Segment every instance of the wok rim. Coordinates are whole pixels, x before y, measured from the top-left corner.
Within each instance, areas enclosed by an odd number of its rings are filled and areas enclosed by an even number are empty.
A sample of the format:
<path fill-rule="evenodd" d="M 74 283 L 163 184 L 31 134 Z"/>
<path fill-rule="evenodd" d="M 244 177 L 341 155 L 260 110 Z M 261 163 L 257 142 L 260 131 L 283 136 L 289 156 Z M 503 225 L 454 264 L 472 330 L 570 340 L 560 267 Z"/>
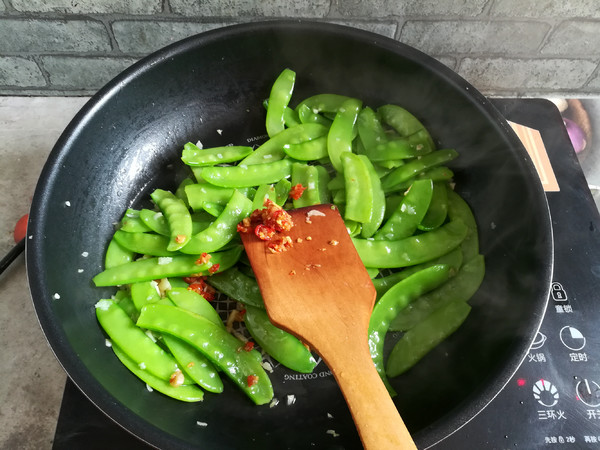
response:
<path fill-rule="evenodd" d="M 32 201 L 26 244 L 26 265 L 29 288 L 38 322 L 52 351 L 65 372 L 82 393 L 112 421 L 147 444 L 155 447 L 188 446 L 187 442 L 163 431 L 135 414 L 106 391 L 87 368 L 70 345 L 60 323 L 53 314 L 47 288 L 40 274 L 44 273 L 41 255 L 43 251 L 43 239 L 30 238 L 44 234 L 43 224 L 47 216 L 48 192 L 60 170 L 61 162 L 71 150 L 71 143 L 93 118 L 96 111 L 141 74 L 156 64 L 167 63 L 171 59 L 190 50 L 233 35 L 289 28 L 305 31 L 327 29 L 342 36 L 384 48 L 402 57 L 410 59 L 434 72 L 448 83 L 467 92 L 467 96 L 486 118 L 528 162 L 528 176 L 537 177 L 537 173 L 523 145 L 498 109 L 482 94 L 463 78 L 442 63 L 422 52 L 401 42 L 372 32 L 343 25 L 309 20 L 271 20 L 230 25 L 203 32 L 176 42 L 156 51 L 141 59 L 115 77 L 90 98 L 69 123 L 53 147 L 39 177 Z M 484 388 L 476 391 L 443 417 L 413 435 L 414 439 L 425 448 L 434 446 L 466 425 L 490 404 L 509 382 L 525 358 L 529 347 L 541 325 L 547 307 L 554 264 L 554 247 L 552 225 L 548 203 L 541 183 L 534 183 L 536 190 L 535 194 L 544 212 L 545 229 L 540 231 L 548 237 L 546 246 L 547 260 L 544 267 L 546 279 L 542 280 L 546 287 L 543 298 L 538 299 L 534 312 L 536 317 L 531 322 L 531 334 L 522 340 L 518 354 L 513 354 L 505 363 L 503 369 L 494 375 Z"/>

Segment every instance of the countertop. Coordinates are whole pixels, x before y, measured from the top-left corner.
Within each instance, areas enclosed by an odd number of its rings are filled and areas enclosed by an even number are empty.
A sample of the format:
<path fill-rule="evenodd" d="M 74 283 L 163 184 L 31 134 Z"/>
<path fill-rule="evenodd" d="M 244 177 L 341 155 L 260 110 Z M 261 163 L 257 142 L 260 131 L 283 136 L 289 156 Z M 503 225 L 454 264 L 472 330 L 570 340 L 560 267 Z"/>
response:
<path fill-rule="evenodd" d="M 38 323 L 28 289 L 24 255 L 21 255 L 0 278 L 0 346 L 2 353 L 0 364 L 0 449 L 51 449 L 66 378 L 66 375 L 48 345 Z M 28 212 L 37 180 L 48 155 L 63 130 L 72 118 L 88 99 L 84 97 L 0 97 L 0 206 L 0 256 L 6 254 L 14 244 L 13 229 L 18 219 Z M 597 153 L 587 148 L 580 159 L 590 185 L 600 185 L 600 171 L 596 167 Z M 592 129 L 600 101 L 587 100 L 585 104 L 592 117 Z"/>

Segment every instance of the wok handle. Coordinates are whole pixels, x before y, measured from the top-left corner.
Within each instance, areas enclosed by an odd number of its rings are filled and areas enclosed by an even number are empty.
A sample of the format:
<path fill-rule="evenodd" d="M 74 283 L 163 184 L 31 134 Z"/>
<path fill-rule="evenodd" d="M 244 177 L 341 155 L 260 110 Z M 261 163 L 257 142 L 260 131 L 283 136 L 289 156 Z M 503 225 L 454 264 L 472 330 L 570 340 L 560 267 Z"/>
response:
<path fill-rule="evenodd" d="M 327 355 L 320 354 L 331 370 L 345 398 L 365 449 L 370 450 L 380 450 L 417 449 L 401 417 L 373 363 L 365 339 L 365 345 L 351 346 L 352 351 L 340 351 L 340 347 Z M 347 340 L 342 348 L 348 348 Z"/>
<path fill-rule="evenodd" d="M 0 261 L 0 276 L 4 272 L 17 257 L 24 251 L 25 247 L 25 240 L 23 237 Z"/>

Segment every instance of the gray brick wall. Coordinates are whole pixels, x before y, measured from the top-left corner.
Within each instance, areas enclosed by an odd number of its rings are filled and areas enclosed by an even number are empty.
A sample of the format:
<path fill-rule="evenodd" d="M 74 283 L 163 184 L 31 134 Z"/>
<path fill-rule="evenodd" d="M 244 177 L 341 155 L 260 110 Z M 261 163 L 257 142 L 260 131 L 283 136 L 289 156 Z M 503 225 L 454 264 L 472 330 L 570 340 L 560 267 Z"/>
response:
<path fill-rule="evenodd" d="M 559 0 L 297 0 L 292 2 L 283 0 L 0 0 L 0 95 L 88 95 L 93 93 L 119 72 L 142 57 L 168 44 L 197 33 L 232 24 L 264 19 L 301 18 L 337 23 L 368 30 L 404 42 L 436 58 L 460 74 L 487 95 L 510 96 L 539 95 L 600 96 L 600 8 L 596 0 L 567 1 Z"/>

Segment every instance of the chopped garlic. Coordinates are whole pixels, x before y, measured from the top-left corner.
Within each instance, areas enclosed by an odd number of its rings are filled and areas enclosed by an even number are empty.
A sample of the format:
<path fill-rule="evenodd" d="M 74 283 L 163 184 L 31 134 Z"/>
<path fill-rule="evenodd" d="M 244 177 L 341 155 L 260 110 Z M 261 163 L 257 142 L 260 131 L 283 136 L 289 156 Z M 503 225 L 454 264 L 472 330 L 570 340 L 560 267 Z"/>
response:
<path fill-rule="evenodd" d="M 98 309 L 100 309 L 104 311 L 106 311 L 110 308 L 113 303 L 111 300 L 104 299 L 99 301 L 95 304 L 95 308 Z"/>

